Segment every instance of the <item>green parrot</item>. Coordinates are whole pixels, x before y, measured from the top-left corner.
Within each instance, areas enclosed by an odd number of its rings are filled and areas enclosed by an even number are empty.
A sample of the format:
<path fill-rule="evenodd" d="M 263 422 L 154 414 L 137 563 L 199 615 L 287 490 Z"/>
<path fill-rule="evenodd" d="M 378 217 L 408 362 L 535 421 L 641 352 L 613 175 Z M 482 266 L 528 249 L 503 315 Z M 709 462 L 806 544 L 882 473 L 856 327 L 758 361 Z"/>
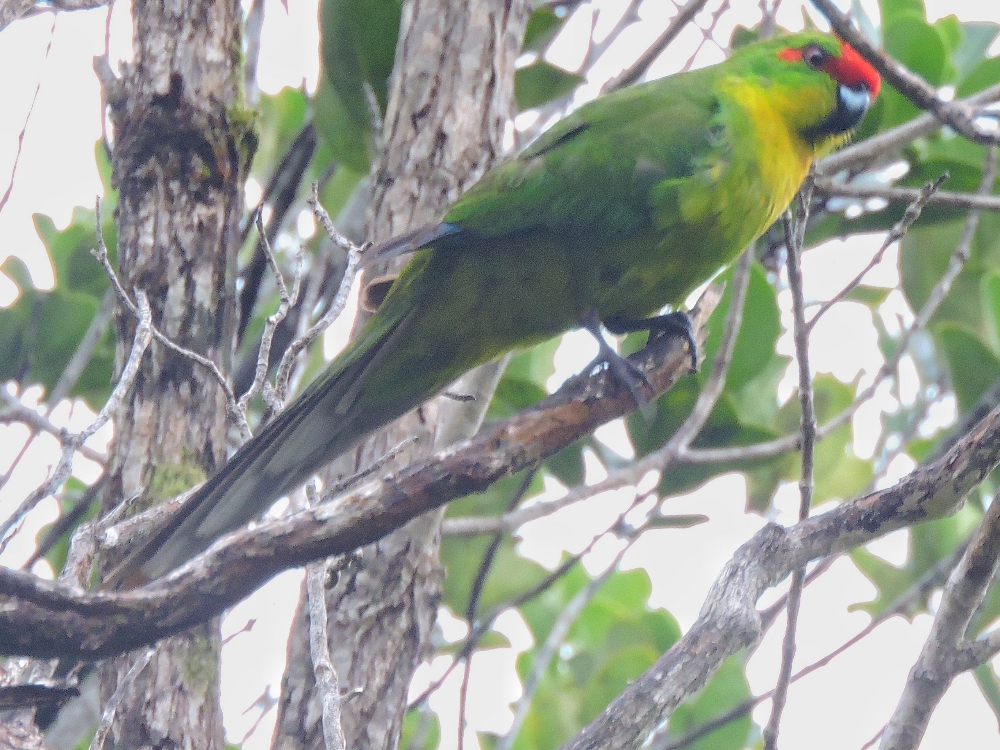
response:
<path fill-rule="evenodd" d="M 527 347 L 582 325 L 600 335 L 599 323 L 616 332 L 658 327 L 666 316 L 653 317 L 669 304 L 675 306 L 764 232 L 789 205 L 815 158 L 845 141 L 879 91 L 879 74 L 846 43 L 823 33 L 803 33 L 747 45 L 718 65 L 641 84 L 592 101 L 564 118 L 513 159 L 486 173 L 436 225 L 424 227 L 370 251 L 379 259 L 411 252 L 414 256 L 358 336 L 290 406 L 231 457 L 120 569 L 139 581 L 161 576 L 208 547 L 216 538 L 251 521 L 327 463 L 371 433 L 433 396 L 464 372 L 516 348 Z"/>

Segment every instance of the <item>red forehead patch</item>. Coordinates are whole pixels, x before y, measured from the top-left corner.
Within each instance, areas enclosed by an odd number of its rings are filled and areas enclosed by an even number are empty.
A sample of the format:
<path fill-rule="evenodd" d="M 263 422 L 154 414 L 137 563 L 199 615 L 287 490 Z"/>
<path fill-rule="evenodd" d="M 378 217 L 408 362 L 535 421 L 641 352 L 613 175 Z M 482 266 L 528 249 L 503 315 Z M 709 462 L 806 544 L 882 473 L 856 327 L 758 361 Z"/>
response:
<path fill-rule="evenodd" d="M 828 72 L 841 83 L 853 87 L 859 84 L 864 84 L 869 91 L 873 100 L 880 90 L 880 76 L 873 66 L 846 42 L 841 41 L 841 56 L 832 58 L 828 66 Z"/>
<path fill-rule="evenodd" d="M 867 88 L 873 100 L 877 95 L 880 88 L 880 76 L 871 64 L 847 43 L 841 40 L 841 53 L 839 57 L 832 55 L 828 59 L 822 69 L 830 75 L 837 82 L 853 88 L 861 84 Z M 795 62 L 803 60 L 803 50 L 796 48 L 786 48 L 778 52 L 779 59 L 790 62 Z"/>

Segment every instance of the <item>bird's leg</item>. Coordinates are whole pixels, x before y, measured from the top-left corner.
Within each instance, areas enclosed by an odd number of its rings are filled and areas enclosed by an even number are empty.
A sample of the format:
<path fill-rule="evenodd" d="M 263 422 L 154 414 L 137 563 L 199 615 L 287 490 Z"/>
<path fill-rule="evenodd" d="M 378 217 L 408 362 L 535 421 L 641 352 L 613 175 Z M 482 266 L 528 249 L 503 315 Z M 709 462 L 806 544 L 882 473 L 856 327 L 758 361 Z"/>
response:
<path fill-rule="evenodd" d="M 599 348 L 599 353 L 587 370 L 591 369 L 598 364 L 606 363 L 609 370 L 617 380 L 629 390 L 637 407 L 642 408 L 648 404 L 650 399 L 643 390 L 643 385 L 653 391 L 652 386 L 642 371 L 612 348 L 605 339 L 601 330 L 601 323 L 595 310 L 590 310 L 580 322 L 581 327 L 588 331 L 597 341 Z"/>
<path fill-rule="evenodd" d="M 648 331 L 651 336 L 680 335 L 687 343 L 691 360 L 691 374 L 697 372 L 697 367 L 699 350 L 692 323 L 688 313 L 681 311 L 670 313 L 645 319 L 633 320 L 615 318 L 604 322 L 605 328 L 612 333 L 618 335 L 640 331 Z"/>

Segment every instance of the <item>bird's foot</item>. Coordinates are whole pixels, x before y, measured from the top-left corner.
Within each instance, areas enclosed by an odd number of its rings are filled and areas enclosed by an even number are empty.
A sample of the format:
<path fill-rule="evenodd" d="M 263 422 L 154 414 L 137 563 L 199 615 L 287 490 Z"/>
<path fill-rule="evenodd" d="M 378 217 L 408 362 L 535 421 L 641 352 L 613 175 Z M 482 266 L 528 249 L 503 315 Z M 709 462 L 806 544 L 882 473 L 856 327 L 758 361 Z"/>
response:
<path fill-rule="evenodd" d="M 593 336 L 597 342 L 599 347 L 598 355 L 588 367 L 588 371 L 601 364 L 606 364 L 613 377 L 622 385 L 628 389 L 637 407 L 642 409 L 649 404 L 650 400 L 648 393 L 654 392 L 654 388 L 642 371 L 626 358 L 621 356 L 606 340 L 602 334 L 600 322 L 597 317 L 596 312 L 591 311 L 581 322 L 581 326 Z"/>
<path fill-rule="evenodd" d="M 658 337 L 676 335 L 681 336 L 687 344 L 691 359 L 690 373 L 696 373 L 698 369 L 699 348 L 690 316 L 686 312 L 680 311 L 638 320 L 613 319 L 605 322 L 605 328 L 615 334 L 622 334 L 641 331 L 648 331 L 651 337 Z"/>

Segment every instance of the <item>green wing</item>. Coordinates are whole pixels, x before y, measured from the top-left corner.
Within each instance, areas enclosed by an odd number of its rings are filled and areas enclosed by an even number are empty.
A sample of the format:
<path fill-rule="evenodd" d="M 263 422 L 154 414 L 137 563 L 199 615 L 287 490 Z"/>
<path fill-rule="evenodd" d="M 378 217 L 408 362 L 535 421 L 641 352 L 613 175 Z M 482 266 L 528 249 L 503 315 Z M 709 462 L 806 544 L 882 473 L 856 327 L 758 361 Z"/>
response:
<path fill-rule="evenodd" d="M 640 85 L 591 101 L 552 127 L 514 160 L 491 171 L 458 201 L 443 222 L 488 238 L 517 234 L 538 227 L 571 232 L 597 232 L 599 236 L 626 236 L 664 208 L 663 188 L 689 178 L 722 154 L 714 154 L 722 140 L 712 134 L 718 106 L 714 93 L 715 69 L 709 68 Z M 433 247 L 462 246 L 464 232 L 455 232 Z"/>

